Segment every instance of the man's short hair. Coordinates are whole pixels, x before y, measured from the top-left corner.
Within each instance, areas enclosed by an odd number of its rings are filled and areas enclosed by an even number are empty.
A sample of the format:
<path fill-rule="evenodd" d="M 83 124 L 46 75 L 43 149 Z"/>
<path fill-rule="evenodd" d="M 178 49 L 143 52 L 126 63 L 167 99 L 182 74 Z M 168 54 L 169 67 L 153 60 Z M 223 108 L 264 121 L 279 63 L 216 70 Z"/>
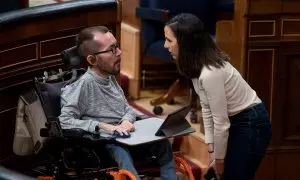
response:
<path fill-rule="evenodd" d="M 94 38 L 95 33 L 99 32 L 104 33 L 106 33 L 110 31 L 107 27 L 103 26 L 94 26 L 92 27 L 88 27 L 82 30 L 81 31 L 78 35 L 77 37 L 76 44 L 79 54 L 83 57 L 86 57 L 87 55 L 95 53 L 98 49 L 100 45 L 100 44 L 96 42 L 93 40 Z"/>

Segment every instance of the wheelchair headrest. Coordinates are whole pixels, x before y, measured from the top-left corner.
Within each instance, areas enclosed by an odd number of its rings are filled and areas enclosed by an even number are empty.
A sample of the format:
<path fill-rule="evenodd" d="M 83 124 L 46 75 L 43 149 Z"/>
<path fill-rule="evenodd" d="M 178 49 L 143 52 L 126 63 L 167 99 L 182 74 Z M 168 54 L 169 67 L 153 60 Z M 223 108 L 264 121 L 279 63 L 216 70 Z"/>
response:
<path fill-rule="evenodd" d="M 65 65 L 68 67 L 74 67 L 79 65 L 80 63 L 81 65 L 81 57 L 76 46 L 74 46 L 61 52 L 61 57 L 64 64 Z"/>

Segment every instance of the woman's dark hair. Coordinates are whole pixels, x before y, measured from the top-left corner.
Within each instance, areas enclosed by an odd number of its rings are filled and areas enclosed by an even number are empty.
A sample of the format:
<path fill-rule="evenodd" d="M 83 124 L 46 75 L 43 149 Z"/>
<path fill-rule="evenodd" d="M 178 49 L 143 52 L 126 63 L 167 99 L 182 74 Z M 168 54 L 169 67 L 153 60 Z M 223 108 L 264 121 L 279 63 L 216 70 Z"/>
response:
<path fill-rule="evenodd" d="M 217 46 L 208 33 L 204 30 L 204 26 L 201 20 L 192 14 L 187 13 L 183 13 L 175 16 L 169 20 L 166 24 L 173 32 L 177 40 L 179 51 L 179 55 L 177 65 L 179 72 L 183 75 L 188 78 L 195 78 L 200 76 L 203 67 L 205 66 L 209 68 L 212 66 L 218 68 L 223 67 L 225 62 L 229 60 L 229 57 L 221 50 Z"/>

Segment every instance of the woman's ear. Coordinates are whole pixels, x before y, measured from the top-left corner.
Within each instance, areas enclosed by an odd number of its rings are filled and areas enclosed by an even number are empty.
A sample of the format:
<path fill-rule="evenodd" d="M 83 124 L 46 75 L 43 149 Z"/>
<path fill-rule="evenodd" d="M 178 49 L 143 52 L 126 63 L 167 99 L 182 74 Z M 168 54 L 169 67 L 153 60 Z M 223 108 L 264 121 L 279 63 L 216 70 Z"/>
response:
<path fill-rule="evenodd" d="M 94 66 L 96 62 L 96 57 L 91 55 L 88 55 L 87 57 L 87 61 L 89 65 Z"/>

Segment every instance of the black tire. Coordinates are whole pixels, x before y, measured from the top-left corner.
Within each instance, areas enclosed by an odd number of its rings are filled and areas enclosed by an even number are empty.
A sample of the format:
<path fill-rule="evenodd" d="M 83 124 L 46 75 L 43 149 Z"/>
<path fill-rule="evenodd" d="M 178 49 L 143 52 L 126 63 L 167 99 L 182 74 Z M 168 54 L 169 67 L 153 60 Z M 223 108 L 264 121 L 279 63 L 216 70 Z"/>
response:
<path fill-rule="evenodd" d="M 154 106 L 154 107 L 153 111 L 155 115 L 161 115 L 163 112 L 163 108 L 160 106 Z"/>

